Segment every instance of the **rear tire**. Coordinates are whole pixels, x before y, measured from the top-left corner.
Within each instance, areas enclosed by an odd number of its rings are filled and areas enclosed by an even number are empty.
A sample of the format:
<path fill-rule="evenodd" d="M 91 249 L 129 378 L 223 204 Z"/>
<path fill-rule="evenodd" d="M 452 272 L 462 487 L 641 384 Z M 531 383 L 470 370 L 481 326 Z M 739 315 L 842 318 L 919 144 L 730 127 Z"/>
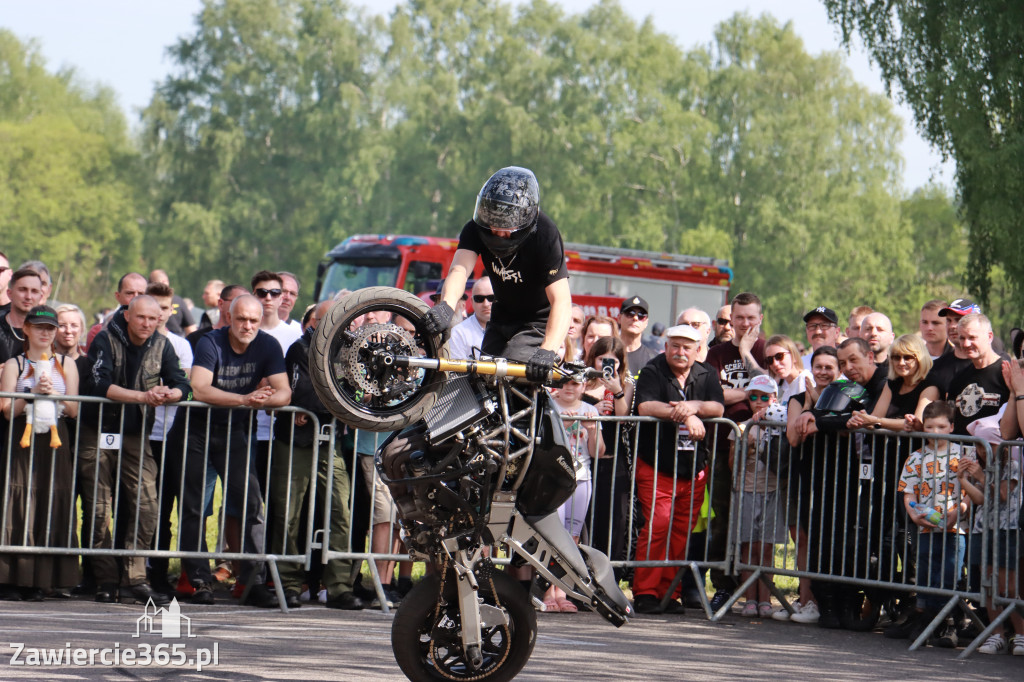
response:
<path fill-rule="evenodd" d="M 446 630 L 453 633 L 450 642 L 438 643 L 437 649 L 446 655 L 440 663 L 445 673 L 433 661 L 431 633 L 434 629 L 440 579 L 437 575 L 426 576 L 403 600 L 394 618 L 392 629 L 392 645 L 396 661 L 404 674 L 415 682 L 433 682 L 445 680 L 486 680 L 490 682 L 504 682 L 514 679 L 528 661 L 536 640 L 536 614 L 527 594 L 518 583 L 505 572 L 494 571 L 493 580 L 498 599 L 509 618 L 508 629 L 493 627 L 483 629 L 484 666 L 478 670 L 471 670 L 462 657 L 461 638 L 457 633 L 461 626 L 453 574 L 446 581 L 446 605 L 442 608 L 440 620 L 450 619 L 455 623 Z M 480 582 L 480 594 L 486 604 L 496 605 L 489 581 L 483 578 Z"/>
<path fill-rule="evenodd" d="M 429 309 L 426 303 L 409 292 L 391 287 L 369 287 L 354 292 L 335 304 L 317 326 L 309 351 L 310 377 L 317 394 L 329 412 L 350 427 L 381 432 L 396 431 L 420 419 L 430 410 L 444 381 L 444 373 L 431 370 L 404 370 L 394 367 L 372 369 L 373 350 L 379 348 L 394 354 L 420 355 L 432 358 L 447 358 L 447 348 L 439 337 L 427 334 L 423 327 L 423 319 Z M 390 313 L 391 323 L 364 322 L 365 315 L 376 313 Z M 410 322 L 415 331 L 405 330 L 393 323 L 398 316 Z"/>

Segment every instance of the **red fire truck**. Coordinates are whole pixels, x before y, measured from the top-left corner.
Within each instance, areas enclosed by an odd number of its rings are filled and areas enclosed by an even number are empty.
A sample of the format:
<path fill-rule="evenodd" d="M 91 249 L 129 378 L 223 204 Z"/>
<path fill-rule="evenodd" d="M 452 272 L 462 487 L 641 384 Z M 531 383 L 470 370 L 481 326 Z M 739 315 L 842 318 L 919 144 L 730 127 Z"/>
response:
<path fill-rule="evenodd" d="M 679 311 L 691 306 L 701 308 L 713 316 L 726 301 L 732 274 L 725 261 L 709 258 L 568 243 L 565 245 L 570 288 L 574 303 L 581 305 L 588 314 L 618 315 L 618 306 L 624 298 L 639 295 L 649 302 L 652 323 L 660 321 L 667 326 L 673 324 Z M 378 234 L 352 236 L 329 251 L 319 265 L 315 296 L 317 301 L 328 299 L 342 289 L 354 290 L 369 286 L 395 286 L 417 294 L 434 291 L 447 272 L 457 246 L 457 239 L 432 237 Z M 478 261 L 473 278 L 482 275 L 482 263 Z"/>

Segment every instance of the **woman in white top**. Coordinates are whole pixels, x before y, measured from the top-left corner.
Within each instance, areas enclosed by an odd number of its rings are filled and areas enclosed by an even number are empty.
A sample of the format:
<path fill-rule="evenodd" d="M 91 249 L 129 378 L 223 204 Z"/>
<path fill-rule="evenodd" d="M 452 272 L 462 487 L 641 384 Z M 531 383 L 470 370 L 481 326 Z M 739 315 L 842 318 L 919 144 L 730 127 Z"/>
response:
<path fill-rule="evenodd" d="M 779 384 L 779 403 L 784 406 L 788 406 L 789 400 L 792 396 L 805 392 L 809 386 L 814 386 L 814 380 L 810 371 L 804 369 L 796 344 L 787 335 L 774 335 L 767 340 L 764 347 L 764 358 L 769 375 Z"/>
<path fill-rule="evenodd" d="M 10 477 L 4 499 L 6 524 L 0 531 L 2 544 L 35 547 L 78 548 L 74 533 L 74 459 L 67 445 L 68 439 L 61 414 L 73 417 L 77 414 L 78 402 L 57 401 L 56 433 L 62 444 L 54 448 L 50 428 L 30 434 L 29 447 L 21 447 L 21 435 L 25 432 L 27 404 L 42 405 L 43 400 L 0 399 L 0 409 L 11 424 L 9 465 Z M 62 355 L 54 356 L 53 345 L 58 325 L 57 312 L 47 306 L 36 306 L 27 314 L 23 327 L 25 352 L 6 361 L 0 374 L 0 392 L 45 395 L 76 395 L 78 391 L 78 373 L 74 362 Z M 16 554 L 0 554 L 0 597 L 7 599 L 40 601 L 54 589 L 75 586 L 79 580 L 78 556 Z"/>

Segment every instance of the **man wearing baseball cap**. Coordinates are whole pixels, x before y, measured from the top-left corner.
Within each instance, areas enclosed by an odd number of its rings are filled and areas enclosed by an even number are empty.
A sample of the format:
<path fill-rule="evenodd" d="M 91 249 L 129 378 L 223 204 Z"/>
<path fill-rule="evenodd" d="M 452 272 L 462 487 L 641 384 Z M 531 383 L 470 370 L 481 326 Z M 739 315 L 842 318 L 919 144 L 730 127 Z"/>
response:
<path fill-rule="evenodd" d="M 932 368 L 926 379 L 937 386 L 942 398 L 946 398 L 949 386 L 953 378 L 957 373 L 972 363 L 964 352 L 959 341 L 958 328 L 959 321 L 967 314 L 980 313 L 981 309 L 978 305 L 969 299 L 960 298 L 954 300 L 950 305 L 939 310 L 938 315 L 946 320 L 947 338 L 952 347 L 952 352 L 946 353 L 934 360 Z"/>
<path fill-rule="evenodd" d="M 819 306 L 810 311 L 803 316 L 808 343 L 810 351 L 801 358 L 805 369 L 811 370 L 811 359 L 814 351 L 823 346 L 837 347 L 840 335 L 839 320 L 835 311 L 825 306 Z"/>
<path fill-rule="evenodd" d="M 700 331 L 686 324 L 667 328 L 665 352 L 654 357 L 640 372 L 635 395 L 636 415 L 660 418 L 660 423 L 639 423 L 639 443 L 636 471 L 637 496 L 648 521 L 641 528 L 635 556 L 640 560 L 662 559 L 685 560 L 688 537 L 699 517 L 709 473 L 707 467 L 708 449 L 704 419 L 721 417 L 724 411 L 724 398 L 721 384 L 713 368 L 696 360 L 702 341 Z M 678 585 L 673 594 L 667 594 L 677 568 L 636 567 L 633 584 L 634 602 L 637 613 L 682 613 Z"/>
<path fill-rule="evenodd" d="M 626 349 L 629 367 L 636 377 L 643 367 L 659 353 L 643 344 L 643 334 L 649 323 L 649 306 L 646 300 L 639 296 L 635 295 L 622 301 L 619 315 L 620 337 Z"/>

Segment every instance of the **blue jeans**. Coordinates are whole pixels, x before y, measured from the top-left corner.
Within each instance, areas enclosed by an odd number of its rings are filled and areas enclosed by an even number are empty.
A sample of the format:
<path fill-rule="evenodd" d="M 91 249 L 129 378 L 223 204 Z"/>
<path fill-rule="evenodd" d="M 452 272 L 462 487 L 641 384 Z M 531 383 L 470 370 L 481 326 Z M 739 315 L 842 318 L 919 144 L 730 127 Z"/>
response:
<path fill-rule="evenodd" d="M 918 568 L 917 573 L 918 585 L 928 587 L 950 590 L 955 590 L 962 570 L 965 549 L 965 540 L 963 535 L 956 533 L 930 533 L 918 532 Z M 918 606 L 928 610 L 939 611 L 949 598 L 935 595 L 918 595 Z"/>

